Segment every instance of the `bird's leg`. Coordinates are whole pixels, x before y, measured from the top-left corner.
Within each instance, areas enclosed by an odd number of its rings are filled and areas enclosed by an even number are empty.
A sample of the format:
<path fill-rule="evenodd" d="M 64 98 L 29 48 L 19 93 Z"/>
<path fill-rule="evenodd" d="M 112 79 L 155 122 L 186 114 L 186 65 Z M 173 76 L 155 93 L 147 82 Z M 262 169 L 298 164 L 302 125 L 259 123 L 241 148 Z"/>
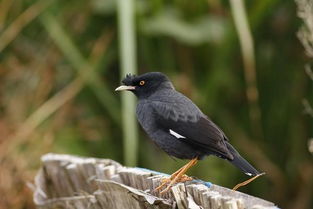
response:
<path fill-rule="evenodd" d="M 159 190 L 162 188 L 169 182 L 169 185 L 164 190 L 160 192 L 161 194 L 169 190 L 174 183 L 187 181 L 192 180 L 192 178 L 185 175 L 184 175 L 188 169 L 196 164 L 198 160 L 197 158 L 194 158 L 184 166 L 174 173 L 172 174 L 170 178 L 164 180 L 160 186 L 155 189 L 155 190 Z"/>
<path fill-rule="evenodd" d="M 187 171 L 187 170 L 193 166 L 198 162 L 198 158 L 196 158 L 192 159 L 187 165 L 186 163 L 186 166 L 181 169 L 181 170 L 176 176 L 163 191 L 160 192 L 160 194 L 161 194 L 168 191 L 172 186 L 174 184 L 178 182 L 187 181 L 192 180 L 192 178 L 185 175 L 184 175 Z"/>
<path fill-rule="evenodd" d="M 239 188 L 248 184 L 253 181 L 257 178 L 265 174 L 266 173 L 263 173 L 259 174 L 255 176 L 254 176 L 247 180 L 236 185 L 233 189 L 235 191 Z"/>
<path fill-rule="evenodd" d="M 165 181 L 165 184 L 169 182 L 170 182 L 170 180 L 174 179 L 179 172 L 185 167 L 187 166 L 187 164 L 185 165 L 176 171 L 168 178 L 164 178 L 162 181 L 163 184 Z"/>
<path fill-rule="evenodd" d="M 155 191 L 158 191 L 159 190 L 172 180 L 176 177 L 176 176 L 183 168 L 187 166 L 187 164 L 185 165 L 173 173 L 169 178 L 165 178 L 161 180 L 161 185 L 159 185 L 156 189 L 155 187 Z"/>

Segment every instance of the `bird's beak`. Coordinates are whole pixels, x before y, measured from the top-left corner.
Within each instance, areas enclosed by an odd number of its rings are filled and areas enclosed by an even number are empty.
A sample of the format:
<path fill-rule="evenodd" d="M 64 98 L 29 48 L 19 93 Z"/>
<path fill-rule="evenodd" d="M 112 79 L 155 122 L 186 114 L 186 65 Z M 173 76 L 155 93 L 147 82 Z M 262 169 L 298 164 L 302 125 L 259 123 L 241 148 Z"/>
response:
<path fill-rule="evenodd" d="M 135 90 L 135 86 L 130 86 L 123 85 L 119 86 L 119 87 L 114 90 L 116 91 L 120 91 L 131 90 Z"/>

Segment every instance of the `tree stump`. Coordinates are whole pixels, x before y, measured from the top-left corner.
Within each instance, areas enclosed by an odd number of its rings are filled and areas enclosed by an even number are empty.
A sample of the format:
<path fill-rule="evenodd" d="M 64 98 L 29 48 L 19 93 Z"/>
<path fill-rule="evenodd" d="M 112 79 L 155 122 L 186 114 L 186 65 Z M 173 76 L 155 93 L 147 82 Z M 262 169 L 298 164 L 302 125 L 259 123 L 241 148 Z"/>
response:
<path fill-rule="evenodd" d="M 125 167 L 114 161 L 109 159 L 86 158 L 69 155 L 53 154 L 45 154 L 41 159 L 43 164 L 35 179 L 34 201 L 37 207 L 41 209 L 66 208 L 73 209 L 122 209 L 126 208 L 133 209 L 168 209 L 172 208 L 185 209 L 249 209 L 272 209 L 277 208 L 274 204 L 265 200 L 209 183 L 198 180 L 184 183 L 179 183 L 172 187 L 171 191 L 161 195 L 153 190 L 160 184 L 160 180 L 167 175 L 146 169 Z"/>

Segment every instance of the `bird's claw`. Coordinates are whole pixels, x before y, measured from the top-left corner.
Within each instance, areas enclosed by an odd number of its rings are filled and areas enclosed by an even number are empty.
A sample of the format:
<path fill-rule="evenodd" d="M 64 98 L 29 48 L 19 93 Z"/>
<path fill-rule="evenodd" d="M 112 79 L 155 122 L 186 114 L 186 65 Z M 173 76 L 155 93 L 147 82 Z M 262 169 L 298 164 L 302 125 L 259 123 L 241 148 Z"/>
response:
<path fill-rule="evenodd" d="M 161 183 L 158 187 L 154 189 L 154 191 L 158 191 L 162 189 L 167 183 L 171 181 L 171 179 L 169 178 L 163 178 L 161 181 Z"/>
<path fill-rule="evenodd" d="M 184 182 L 193 180 L 193 178 L 186 175 L 183 175 L 180 180 L 179 182 Z"/>
<path fill-rule="evenodd" d="M 158 191 L 162 189 L 162 188 L 168 184 L 168 185 L 165 189 L 160 192 L 160 194 L 162 194 L 168 191 L 173 185 L 173 184 L 183 182 L 189 181 L 193 180 L 193 178 L 186 175 L 182 175 L 181 177 L 177 178 L 175 177 L 177 176 L 172 176 L 169 178 L 163 178 L 161 181 L 161 185 L 154 189 L 156 190 L 153 191 Z"/>

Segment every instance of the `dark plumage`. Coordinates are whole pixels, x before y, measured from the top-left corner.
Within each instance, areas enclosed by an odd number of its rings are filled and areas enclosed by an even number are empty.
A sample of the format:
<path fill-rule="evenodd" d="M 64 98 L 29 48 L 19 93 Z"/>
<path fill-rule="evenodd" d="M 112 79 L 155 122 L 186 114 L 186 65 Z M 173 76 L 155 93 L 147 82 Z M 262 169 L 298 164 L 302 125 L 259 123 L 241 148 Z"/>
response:
<path fill-rule="evenodd" d="M 116 89 L 117 91 L 124 90 L 132 91 L 138 98 L 138 102 L 136 112 L 138 120 L 142 127 L 157 145 L 168 154 L 177 158 L 184 159 L 201 159 L 206 156 L 213 155 L 227 160 L 248 175 L 253 176 L 261 174 L 243 158 L 229 142 L 223 131 L 214 123 L 188 98 L 175 90 L 172 84 L 164 74 L 157 72 L 151 72 L 139 76 L 129 75 L 122 81 L 123 85 Z"/>

